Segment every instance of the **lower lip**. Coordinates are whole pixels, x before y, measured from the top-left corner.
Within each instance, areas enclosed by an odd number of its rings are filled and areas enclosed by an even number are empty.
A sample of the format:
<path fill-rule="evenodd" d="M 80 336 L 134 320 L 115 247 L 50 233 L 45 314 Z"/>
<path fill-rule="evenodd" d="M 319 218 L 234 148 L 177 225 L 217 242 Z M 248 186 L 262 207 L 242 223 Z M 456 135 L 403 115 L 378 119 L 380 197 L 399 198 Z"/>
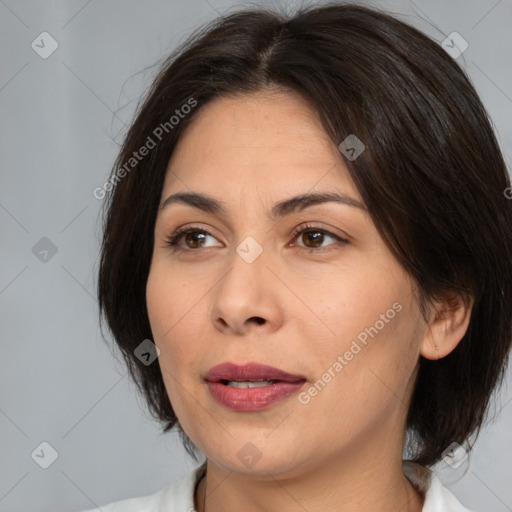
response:
<path fill-rule="evenodd" d="M 255 411 L 264 409 L 285 398 L 296 393 L 305 383 L 305 381 L 296 382 L 292 383 L 288 382 L 278 382 L 261 387 L 247 388 L 236 388 L 217 382 L 213 382 L 207 381 L 211 393 L 216 400 L 221 404 L 233 410 L 242 411 Z"/>

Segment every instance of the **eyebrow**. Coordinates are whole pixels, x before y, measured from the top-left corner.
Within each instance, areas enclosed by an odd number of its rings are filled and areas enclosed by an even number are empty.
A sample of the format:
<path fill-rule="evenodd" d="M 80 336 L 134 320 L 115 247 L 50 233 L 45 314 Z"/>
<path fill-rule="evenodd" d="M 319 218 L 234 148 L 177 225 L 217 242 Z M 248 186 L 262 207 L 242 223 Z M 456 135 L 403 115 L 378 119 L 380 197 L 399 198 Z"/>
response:
<path fill-rule="evenodd" d="M 324 193 L 310 193 L 292 197 L 277 203 L 273 206 L 268 215 L 270 219 L 274 220 L 315 205 L 330 202 L 347 205 L 361 210 L 367 212 L 367 208 L 360 202 L 344 194 L 335 192 L 326 192 Z M 227 211 L 225 203 L 201 193 L 193 193 L 183 192 L 170 195 L 161 205 L 160 210 L 162 210 L 168 206 L 175 203 L 179 203 L 191 206 L 205 212 L 221 216 L 225 215 Z"/>

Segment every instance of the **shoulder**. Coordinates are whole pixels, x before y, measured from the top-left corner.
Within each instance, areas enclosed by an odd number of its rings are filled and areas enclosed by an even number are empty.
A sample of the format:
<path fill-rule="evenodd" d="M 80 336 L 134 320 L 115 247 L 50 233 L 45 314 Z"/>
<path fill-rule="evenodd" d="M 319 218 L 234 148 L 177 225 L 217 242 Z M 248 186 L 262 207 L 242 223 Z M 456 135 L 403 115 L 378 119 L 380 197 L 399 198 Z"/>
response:
<path fill-rule="evenodd" d="M 81 512 L 190 512 L 194 512 L 194 493 L 196 484 L 204 472 L 205 466 L 202 465 L 195 468 L 185 476 L 179 479 L 174 480 L 151 495 L 131 498 L 115 502 L 93 509 L 85 510 Z"/>
<path fill-rule="evenodd" d="M 472 512 L 460 503 L 460 502 L 448 488 L 444 486 L 437 475 L 427 468 L 409 461 L 404 461 L 403 468 L 406 476 L 412 484 L 417 489 L 424 495 L 425 499 L 422 512 Z"/>

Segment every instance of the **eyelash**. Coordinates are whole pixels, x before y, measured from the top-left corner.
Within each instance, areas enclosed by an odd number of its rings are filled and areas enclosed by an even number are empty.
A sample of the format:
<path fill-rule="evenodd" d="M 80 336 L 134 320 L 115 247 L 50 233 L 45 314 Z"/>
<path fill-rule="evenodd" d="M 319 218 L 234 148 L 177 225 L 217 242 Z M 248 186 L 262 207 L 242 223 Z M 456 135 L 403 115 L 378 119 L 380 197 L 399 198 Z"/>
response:
<path fill-rule="evenodd" d="M 188 248 L 182 249 L 177 245 L 181 238 L 187 233 L 196 232 L 212 236 L 208 231 L 196 226 L 190 226 L 185 228 L 180 227 L 169 237 L 166 240 L 167 246 L 171 246 L 174 250 L 195 251 L 198 249 L 192 249 Z M 327 235 L 335 239 L 343 244 L 347 244 L 348 240 L 344 239 L 333 233 L 327 230 L 314 225 L 306 224 L 297 227 L 292 234 L 294 240 L 300 235 L 305 232 L 310 231 L 322 233 L 323 235 Z M 306 250 L 309 252 L 323 252 L 326 250 L 331 250 L 326 247 L 312 248 L 297 246 L 301 249 Z"/>

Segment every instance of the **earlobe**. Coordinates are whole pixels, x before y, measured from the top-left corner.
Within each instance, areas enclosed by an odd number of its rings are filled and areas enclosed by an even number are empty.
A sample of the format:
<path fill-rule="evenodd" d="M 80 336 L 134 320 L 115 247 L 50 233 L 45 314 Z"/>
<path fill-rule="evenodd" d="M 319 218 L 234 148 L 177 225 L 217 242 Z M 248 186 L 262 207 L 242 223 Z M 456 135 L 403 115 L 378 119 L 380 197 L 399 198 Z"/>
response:
<path fill-rule="evenodd" d="M 466 301 L 462 293 L 457 293 L 442 301 L 438 301 L 432 309 L 428 326 L 421 344 L 420 353 L 424 358 L 432 360 L 437 360 L 446 356 L 453 351 L 462 339 L 468 328 L 474 301 L 473 297 L 469 297 Z"/>

